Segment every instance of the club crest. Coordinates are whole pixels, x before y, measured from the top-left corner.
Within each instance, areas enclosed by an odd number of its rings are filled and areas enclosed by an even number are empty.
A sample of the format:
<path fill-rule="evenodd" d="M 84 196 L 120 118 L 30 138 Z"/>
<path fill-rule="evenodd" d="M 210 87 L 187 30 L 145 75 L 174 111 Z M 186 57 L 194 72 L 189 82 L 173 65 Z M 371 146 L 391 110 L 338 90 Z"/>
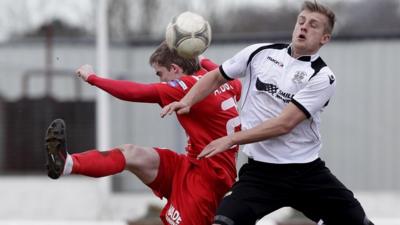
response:
<path fill-rule="evenodd" d="M 299 84 L 303 82 L 304 76 L 305 78 L 307 74 L 303 71 L 296 71 L 296 72 L 293 77 L 292 80 L 295 83 Z"/>

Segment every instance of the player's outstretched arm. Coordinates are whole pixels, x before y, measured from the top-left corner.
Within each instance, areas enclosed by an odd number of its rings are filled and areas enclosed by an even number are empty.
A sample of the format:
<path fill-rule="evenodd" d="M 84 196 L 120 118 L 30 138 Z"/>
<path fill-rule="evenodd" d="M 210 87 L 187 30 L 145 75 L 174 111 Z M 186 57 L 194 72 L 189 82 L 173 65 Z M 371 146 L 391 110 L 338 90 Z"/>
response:
<path fill-rule="evenodd" d="M 117 80 L 102 78 L 97 76 L 94 71 L 91 65 L 85 64 L 87 65 L 83 65 L 76 70 L 76 75 L 86 82 L 99 88 L 105 91 L 115 97 L 122 100 L 133 102 L 156 103 L 161 104 L 161 100 L 158 92 L 153 84 L 144 84 L 130 81 L 122 80 Z"/>
<path fill-rule="evenodd" d="M 179 114 L 184 114 L 190 111 L 191 106 L 203 99 L 215 90 L 220 86 L 227 81 L 220 73 L 219 69 L 216 69 L 209 72 L 200 79 L 182 99 L 178 102 L 173 102 L 163 107 L 163 108 L 160 114 L 162 118 L 167 115 L 171 115 L 173 112 L 177 112 Z"/>

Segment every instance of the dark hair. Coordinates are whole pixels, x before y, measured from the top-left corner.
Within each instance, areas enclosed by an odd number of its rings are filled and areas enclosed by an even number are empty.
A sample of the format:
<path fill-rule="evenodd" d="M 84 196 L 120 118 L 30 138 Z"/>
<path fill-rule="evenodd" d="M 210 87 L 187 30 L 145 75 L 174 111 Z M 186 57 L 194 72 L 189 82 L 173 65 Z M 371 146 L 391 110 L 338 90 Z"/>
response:
<path fill-rule="evenodd" d="M 301 8 L 302 12 L 303 10 L 307 10 L 313 12 L 317 12 L 323 15 L 325 15 L 328 19 L 328 25 L 325 30 L 327 33 L 331 34 L 333 30 L 335 22 L 335 16 L 334 12 L 325 6 L 321 4 L 320 4 L 316 2 L 318 1 L 314 0 L 314 2 L 309 1 L 305 1 L 302 6 Z"/>
<path fill-rule="evenodd" d="M 150 65 L 156 63 L 160 66 L 166 67 L 168 70 L 170 69 L 172 64 L 175 64 L 182 68 L 182 69 L 184 73 L 189 75 L 193 74 L 200 69 L 200 67 L 197 59 L 196 58 L 190 59 L 182 57 L 174 50 L 169 48 L 165 41 L 164 40 L 152 54 L 149 60 Z"/>

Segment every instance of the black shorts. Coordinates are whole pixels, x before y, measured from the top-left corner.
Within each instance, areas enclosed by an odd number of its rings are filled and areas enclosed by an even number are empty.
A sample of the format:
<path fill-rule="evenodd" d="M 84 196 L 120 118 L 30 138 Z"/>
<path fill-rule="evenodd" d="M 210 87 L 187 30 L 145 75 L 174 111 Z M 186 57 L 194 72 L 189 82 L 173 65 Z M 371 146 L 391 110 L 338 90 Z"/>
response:
<path fill-rule="evenodd" d="M 303 164 L 272 164 L 260 162 L 249 159 L 249 163 L 245 164 L 239 172 L 239 179 L 232 188 L 230 193 L 224 198 L 217 211 L 214 223 L 226 225 L 253 225 L 264 216 L 282 207 L 291 207 L 302 212 L 312 220 L 318 222 L 321 218 L 327 225 L 341 225 L 345 224 L 360 225 L 372 224 L 366 217 L 363 209 L 357 199 L 355 199 L 353 193 L 342 184 L 330 171 L 325 165 L 324 161 L 318 159 L 312 162 Z"/>

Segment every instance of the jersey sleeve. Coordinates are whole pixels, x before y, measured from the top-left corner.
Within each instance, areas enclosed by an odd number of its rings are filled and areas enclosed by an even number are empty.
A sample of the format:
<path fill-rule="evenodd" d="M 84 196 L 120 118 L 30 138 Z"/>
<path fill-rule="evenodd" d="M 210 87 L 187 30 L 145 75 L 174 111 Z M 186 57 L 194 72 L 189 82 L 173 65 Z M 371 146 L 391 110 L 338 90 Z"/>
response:
<path fill-rule="evenodd" d="M 247 68 L 247 64 L 250 57 L 252 53 L 256 51 L 259 47 L 264 46 L 269 44 L 254 44 L 256 45 L 251 45 L 243 49 L 231 58 L 224 62 L 219 68 L 221 73 L 227 80 L 231 80 L 237 78 L 244 77 L 246 73 L 245 72 Z"/>
<path fill-rule="evenodd" d="M 306 86 L 292 97 L 292 102 L 303 111 L 308 118 L 316 113 L 326 106 L 333 95 L 335 91 L 336 82 L 333 74 L 330 70 L 326 69 L 326 70 L 322 69 L 318 74 L 311 78 Z"/>
<path fill-rule="evenodd" d="M 239 102 L 241 97 L 241 93 L 242 85 L 241 81 L 238 79 L 233 80 L 228 82 L 234 87 L 234 92 L 233 94 L 235 97 L 236 102 Z"/>
<path fill-rule="evenodd" d="M 122 100 L 134 102 L 155 103 L 161 104 L 161 99 L 158 92 L 156 88 L 157 84 L 144 84 L 123 80 L 115 80 L 103 78 L 99 77 L 95 75 L 90 75 L 88 79 L 89 83 L 107 92 L 113 96 Z"/>

